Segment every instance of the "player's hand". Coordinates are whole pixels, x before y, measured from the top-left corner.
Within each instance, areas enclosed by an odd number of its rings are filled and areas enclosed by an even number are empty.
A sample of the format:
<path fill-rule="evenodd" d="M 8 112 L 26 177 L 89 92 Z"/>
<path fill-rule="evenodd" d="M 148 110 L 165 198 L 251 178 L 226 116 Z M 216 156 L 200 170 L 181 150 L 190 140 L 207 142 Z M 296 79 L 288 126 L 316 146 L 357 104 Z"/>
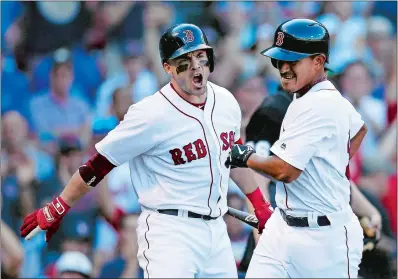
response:
<path fill-rule="evenodd" d="M 259 234 L 261 234 L 263 230 L 266 223 L 273 213 L 273 211 L 272 207 L 268 204 L 269 205 L 265 204 L 260 207 L 256 208 L 255 208 L 254 212 L 258 220 L 258 228 Z"/>
<path fill-rule="evenodd" d="M 257 188 L 256 190 L 251 193 L 247 194 L 246 195 L 252 204 L 254 209 L 254 212 L 258 220 L 258 230 L 260 234 L 261 234 L 264 228 L 265 224 L 271 216 L 273 213 L 273 209 L 271 205 L 265 200 L 260 188 Z"/>
<path fill-rule="evenodd" d="M 69 210 L 70 208 L 63 199 L 59 196 L 42 208 L 32 213 L 25 217 L 22 225 L 20 229 L 20 233 L 21 237 L 26 237 L 26 240 L 28 240 L 42 230 L 46 231 L 45 239 L 47 243 L 58 229 L 63 218 Z"/>
<path fill-rule="evenodd" d="M 236 167 L 247 168 L 247 161 L 252 154 L 256 152 L 255 151 L 251 146 L 247 145 L 243 145 L 235 144 L 232 148 L 225 163 L 225 165 L 227 168 L 231 167 L 231 169 Z"/>
<path fill-rule="evenodd" d="M 378 213 L 377 215 L 373 215 L 371 218 L 367 217 L 364 217 L 360 218 L 360 223 L 363 229 L 364 233 L 364 246 L 363 250 L 365 251 L 369 251 L 373 250 L 376 246 L 380 238 L 381 234 L 381 217 Z"/>

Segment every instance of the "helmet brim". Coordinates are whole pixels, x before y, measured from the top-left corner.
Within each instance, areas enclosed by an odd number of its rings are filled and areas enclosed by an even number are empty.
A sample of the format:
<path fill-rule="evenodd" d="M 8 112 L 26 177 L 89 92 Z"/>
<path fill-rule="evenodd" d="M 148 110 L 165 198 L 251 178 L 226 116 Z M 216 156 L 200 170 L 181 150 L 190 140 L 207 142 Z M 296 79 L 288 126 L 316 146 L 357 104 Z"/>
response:
<path fill-rule="evenodd" d="M 262 51 L 261 54 L 268 57 L 272 58 L 276 60 L 289 61 L 298 61 L 300 60 L 308 57 L 314 55 L 314 54 L 303 53 L 287 50 L 277 47 L 274 46 L 269 48 Z"/>
<path fill-rule="evenodd" d="M 300 60 L 317 54 L 318 53 L 313 53 L 309 54 L 307 53 L 303 53 L 287 50 L 277 47 L 274 46 L 269 48 L 262 51 L 261 54 L 267 57 L 270 57 L 273 65 L 277 69 L 276 60 L 288 61 L 291 62 Z M 329 66 L 328 61 L 326 61 L 324 66 L 327 70 L 332 71 L 333 71 Z"/>
<path fill-rule="evenodd" d="M 206 50 L 211 49 L 213 48 L 205 44 L 198 44 L 200 45 L 195 45 L 188 47 L 183 47 L 174 52 L 173 55 L 168 59 L 174 59 L 178 58 L 178 57 L 188 53 L 191 52 L 199 50 Z"/>

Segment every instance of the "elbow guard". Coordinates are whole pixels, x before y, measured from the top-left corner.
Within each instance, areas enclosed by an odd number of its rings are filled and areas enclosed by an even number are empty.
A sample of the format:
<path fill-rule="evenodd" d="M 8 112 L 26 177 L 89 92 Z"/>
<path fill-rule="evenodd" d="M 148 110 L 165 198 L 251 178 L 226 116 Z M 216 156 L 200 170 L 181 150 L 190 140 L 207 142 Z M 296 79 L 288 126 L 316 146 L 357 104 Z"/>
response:
<path fill-rule="evenodd" d="M 112 170 L 115 166 L 105 158 L 105 157 L 98 153 L 96 153 L 93 157 L 89 159 L 86 163 L 79 167 L 79 171 L 80 175 L 84 181 L 85 181 L 88 186 L 94 187 Z"/>

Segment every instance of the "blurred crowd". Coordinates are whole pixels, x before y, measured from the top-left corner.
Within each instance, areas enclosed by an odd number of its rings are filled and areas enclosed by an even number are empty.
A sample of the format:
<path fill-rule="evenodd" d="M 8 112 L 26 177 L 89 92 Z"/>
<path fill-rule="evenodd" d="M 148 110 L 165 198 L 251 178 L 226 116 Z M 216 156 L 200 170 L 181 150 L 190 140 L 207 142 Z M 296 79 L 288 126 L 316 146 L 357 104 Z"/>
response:
<path fill-rule="evenodd" d="M 396 264 L 397 214 L 397 152 L 396 148 L 397 76 L 397 27 L 397 2 L 296 2 L 292 1 L 276 2 L 139 2 L 93 1 L 71 2 L 46 1 L 38 2 L 1 1 L 1 110 L 2 122 L 1 163 L 1 271 L 4 278 L 83 278 L 123 278 L 142 277 L 142 271 L 138 266 L 135 227 L 140 208 L 129 178 L 129 168 L 122 166 L 114 169 L 103 182 L 74 206 L 65 218 L 61 228 L 49 243 L 45 244 L 44 235 L 25 241 L 19 237 L 19 228 L 25 215 L 43 205 L 59 194 L 75 170 L 95 152 L 93 145 L 104 137 L 122 118 L 129 106 L 154 93 L 168 82 L 168 75 L 163 71 L 158 50 L 158 43 L 161 33 L 175 23 L 187 22 L 196 24 L 205 30 L 210 44 L 215 48 L 216 66 L 209 80 L 230 90 L 240 103 L 243 117 L 242 130 L 246 127 L 251 115 L 267 96 L 272 96 L 278 90 L 279 76 L 269 61 L 259 52 L 272 44 L 275 27 L 285 20 L 296 17 L 305 17 L 319 20 L 328 28 L 331 38 L 330 69 L 329 78 L 361 114 L 369 129 L 360 150 L 350 163 L 352 177 L 361 190 L 383 215 L 383 237 L 378 249 L 386 255 L 391 265 Z M 251 229 L 235 219 L 225 216 L 237 266 L 242 259 Z M 129 213 L 118 233 L 109 225 L 104 217 L 114 204 Z M 244 197 L 231 182 L 228 204 L 238 209 L 247 210 Z M 369 264 L 370 270 L 380 268 L 376 262 Z"/>

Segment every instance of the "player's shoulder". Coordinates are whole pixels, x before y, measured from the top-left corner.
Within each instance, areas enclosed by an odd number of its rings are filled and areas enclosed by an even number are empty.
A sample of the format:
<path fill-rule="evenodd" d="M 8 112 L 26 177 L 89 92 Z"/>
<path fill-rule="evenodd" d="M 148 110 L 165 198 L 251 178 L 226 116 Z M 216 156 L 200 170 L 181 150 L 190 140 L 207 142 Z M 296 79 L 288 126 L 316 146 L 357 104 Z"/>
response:
<path fill-rule="evenodd" d="M 165 111 L 164 108 L 164 100 L 159 93 L 159 91 L 158 91 L 152 95 L 146 97 L 130 106 L 130 107 L 127 113 L 130 114 L 137 114 L 149 119 L 160 119 L 162 118 Z"/>
<path fill-rule="evenodd" d="M 316 85 L 307 93 L 303 97 L 298 99 L 299 103 L 298 107 L 304 110 L 310 109 L 316 112 L 323 113 L 321 114 L 328 113 L 331 111 L 337 111 L 340 106 L 344 106 L 343 103 L 344 101 L 342 95 L 336 87 L 330 81 L 326 80 L 326 81 L 320 83 Z"/>
<path fill-rule="evenodd" d="M 208 85 L 213 92 L 214 92 L 216 99 L 220 99 L 223 104 L 223 105 L 228 104 L 239 108 L 239 105 L 236 99 L 233 95 L 228 89 L 218 85 L 212 82 L 208 81 Z"/>

